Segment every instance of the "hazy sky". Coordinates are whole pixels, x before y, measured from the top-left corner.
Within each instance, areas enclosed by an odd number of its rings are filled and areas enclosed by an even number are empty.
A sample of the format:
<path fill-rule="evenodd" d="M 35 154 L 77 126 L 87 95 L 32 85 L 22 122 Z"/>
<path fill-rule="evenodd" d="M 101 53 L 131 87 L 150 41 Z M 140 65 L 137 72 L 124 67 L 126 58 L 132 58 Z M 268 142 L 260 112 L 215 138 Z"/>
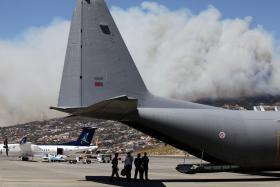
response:
<path fill-rule="evenodd" d="M 75 0 L 0 0 L 0 21 L 1 25 L 0 34 L 0 39 L 10 39 L 19 35 L 27 28 L 31 26 L 40 26 L 48 24 L 55 18 L 70 19 L 75 2 Z M 273 33 L 279 41 L 280 39 L 280 25 L 279 21 L 280 15 L 280 0 L 203 0 L 162 0 L 154 1 L 148 0 L 151 2 L 157 2 L 173 10 L 184 8 L 189 9 L 194 15 L 205 9 L 210 5 L 216 7 L 221 13 L 224 18 L 243 18 L 248 16 L 253 17 L 252 26 L 261 25 L 268 31 Z M 123 8 L 134 6 L 139 6 L 144 0 L 107 0 L 108 6 L 117 6 Z"/>

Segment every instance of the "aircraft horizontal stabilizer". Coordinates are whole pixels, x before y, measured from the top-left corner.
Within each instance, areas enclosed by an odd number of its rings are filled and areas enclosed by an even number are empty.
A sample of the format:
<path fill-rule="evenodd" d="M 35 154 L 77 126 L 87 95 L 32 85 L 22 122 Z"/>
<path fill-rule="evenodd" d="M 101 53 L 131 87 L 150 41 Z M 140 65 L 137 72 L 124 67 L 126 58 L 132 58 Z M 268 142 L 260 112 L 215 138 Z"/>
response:
<path fill-rule="evenodd" d="M 134 115 L 137 110 L 137 106 L 138 102 L 137 99 L 133 98 L 129 98 L 126 96 L 119 96 L 114 98 L 102 101 L 96 104 L 92 105 L 88 107 L 78 108 L 67 108 L 51 107 L 51 110 L 52 109 L 63 112 L 70 113 L 73 115 L 82 116 L 87 116 L 96 118 L 101 119 L 113 120 L 124 121 L 129 121 L 133 120 Z"/>

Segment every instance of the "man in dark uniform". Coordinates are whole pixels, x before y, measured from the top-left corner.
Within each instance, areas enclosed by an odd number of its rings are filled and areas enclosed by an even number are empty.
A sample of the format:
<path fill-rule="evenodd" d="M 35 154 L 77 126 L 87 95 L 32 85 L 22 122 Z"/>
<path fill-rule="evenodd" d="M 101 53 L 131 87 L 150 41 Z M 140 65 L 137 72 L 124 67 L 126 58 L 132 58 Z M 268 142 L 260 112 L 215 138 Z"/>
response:
<path fill-rule="evenodd" d="M 142 163 L 141 154 L 139 154 L 141 153 L 137 154 L 137 158 L 135 158 L 134 162 L 135 168 L 135 172 L 134 179 L 136 182 L 138 173 L 139 171 L 140 180 L 143 180 L 143 167 Z"/>
<path fill-rule="evenodd" d="M 145 180 L 149 180 L 148 177 L 148 171 L 149 157 L 148 159 L 147 154 L 145 151 L 143 158 L 142 156 L 142 161 L 143 169 L 145 176 Z"/>
<path fill-rule="evenodd" d="M 5 138 L 4 143 L 4 147 L 6 150 L 6 154 L 8 157 L 8 150 L 9 152 L 8 144 L 8 140 L 9 139 Z"/>
<path fill-rule="evenodd" d="M 119 168 L 118 167 L 118 153 L 115 153 L 115 156 L 112 160 L 112 173 L 110 181 L 113 182 L 113 178 L 115 174 L 117 178 L 120 182 L 120 178 L 118 172 Z"/>

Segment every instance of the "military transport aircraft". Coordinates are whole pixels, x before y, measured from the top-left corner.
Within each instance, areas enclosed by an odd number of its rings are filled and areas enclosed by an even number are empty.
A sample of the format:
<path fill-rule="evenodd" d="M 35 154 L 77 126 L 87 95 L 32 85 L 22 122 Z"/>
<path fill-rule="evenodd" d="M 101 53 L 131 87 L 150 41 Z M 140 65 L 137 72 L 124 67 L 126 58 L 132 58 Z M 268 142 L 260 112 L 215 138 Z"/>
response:
<path fill-rule="evenodd" d="M 280 170 L 280 112 L 233 111 L 189 102 L 158 97 L 150 93 L 147 89 L 139 73 L 104 0 L 78 0 L 72 20 L 62 79 L 59 98 L 57 107 L 50 108 L 75 115 L 119 121 L 178 148 L 184 150 L 197 157 L 217 165 L 224 165 L 237 166 L 245 170 Z"/>

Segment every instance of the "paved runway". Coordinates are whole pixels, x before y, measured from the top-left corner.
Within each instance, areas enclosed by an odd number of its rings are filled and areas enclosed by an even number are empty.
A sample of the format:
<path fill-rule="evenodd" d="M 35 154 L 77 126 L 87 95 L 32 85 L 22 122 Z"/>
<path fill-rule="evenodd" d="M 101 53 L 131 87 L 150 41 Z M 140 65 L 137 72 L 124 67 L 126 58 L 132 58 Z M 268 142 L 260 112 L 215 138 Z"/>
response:
<path fill-rule="evenodd" d="M 224 186 L 228 187 L 233 186 L 271 186 L 280 186 L 280 172 L 264 173 L 257 175 L 233 173 L 213 173 L 189 175 L 178 173 L 175 169 L 176 165 L 183 162 L 183 159 L 171 158 L 151 158 L 150 173 L 150 182 L 121 182 L 109 183 L 109 176 L 111 173 L 111 164 L 106 164 L 96 163 L 87 165 L 81 164 L 71 165 L 67 163 L 53 163 L 31 162 L 26 162 L 18 161 L 14 158 L 0 157 L 0 187 L 13 187 L 17 186 L 24 187 L 56 187 L 54 186 L 61 187 L 84 187 L 93 186 L 97 187 L 114 186 L 133 187 L 131 186 L 167 187 L 171 186 L 180 187 L 185 187 L 190 186 L 194 187 L 199 186 L 211 186 L 215 187 Z M 198 163 L 199 161 L 191 158 L 187 163 Z M 122 168 L 122 164 L 118 165 Z"/>

